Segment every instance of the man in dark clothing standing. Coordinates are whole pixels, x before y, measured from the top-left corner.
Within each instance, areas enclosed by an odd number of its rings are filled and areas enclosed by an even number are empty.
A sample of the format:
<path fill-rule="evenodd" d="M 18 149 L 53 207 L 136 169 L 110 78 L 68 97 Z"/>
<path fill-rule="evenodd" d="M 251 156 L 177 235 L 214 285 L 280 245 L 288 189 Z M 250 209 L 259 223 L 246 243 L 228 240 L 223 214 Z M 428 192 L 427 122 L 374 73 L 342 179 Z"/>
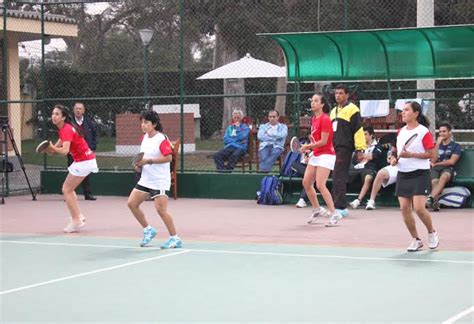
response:
<path fill-rule="evenodd" d="M 332 194 L 335 207 L 342 216 L 348 216 L 346 194 L 346 188 L 352 156 L 354 150 L 361 151 L 366 150 L 366 145 L 359 108 L 354 104 L 349 102 L 349 93 L 348 89 L 345 85 L 339 84 L 335 90 L 335 98 L 337 106 L 332 109 L 330 115 L 334 132 L 333 143 L 336 153 L 336 160 L 332 176 Z"/>
<path fill-rule="evenodd" d="M 74 115 L 72 121 L 76 127 L 80 130 L 90 149 L 95 152 L 96 151 L 97 143 L 96 125 L 94 121 L 89 117 L 85 115 L 85 105 L 80 102 L 75 102 L 73 110 Z M 83 193 L 85 197 L 85 200 L 96 200 L 96 197 L 92 195 L 92 190 L 90 182 L 90 174 L 82 182 Z M 72 156 L 69 154 L 67 155 L 68 163 L 69 167 L 73 162 Z"/>

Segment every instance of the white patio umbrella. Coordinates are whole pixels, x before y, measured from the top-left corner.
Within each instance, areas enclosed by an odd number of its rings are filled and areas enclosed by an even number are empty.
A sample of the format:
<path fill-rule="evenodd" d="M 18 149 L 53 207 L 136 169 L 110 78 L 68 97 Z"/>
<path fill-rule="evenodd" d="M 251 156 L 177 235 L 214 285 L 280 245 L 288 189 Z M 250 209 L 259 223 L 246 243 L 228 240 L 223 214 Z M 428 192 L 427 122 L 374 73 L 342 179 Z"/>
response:
<path fill-rule="evenodd" d="M 213 70 L 197 78 L 198 80 L 211 79 L 226 79 L 261 78 L 273 78 L 286 77 L 286 68 L 264 61 L 252 58 L 248 52 L 242 59 L 229 63 Z"/>

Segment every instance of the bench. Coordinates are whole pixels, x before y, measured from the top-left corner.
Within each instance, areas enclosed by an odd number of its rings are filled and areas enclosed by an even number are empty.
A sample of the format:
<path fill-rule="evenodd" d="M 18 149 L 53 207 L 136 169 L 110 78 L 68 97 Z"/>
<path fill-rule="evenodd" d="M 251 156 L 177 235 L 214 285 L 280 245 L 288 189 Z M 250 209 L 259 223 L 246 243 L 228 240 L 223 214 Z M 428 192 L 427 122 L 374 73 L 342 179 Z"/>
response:
<path fill-rule="evenodd" d="M 457 175 L 454 181 L 448 186 L 462 186 L 468 188 L 474 196 L 474 149 L 463 149 L 461 158 L 455 167 Z M 302 188 L 302 177 L 280 177 L 281 180 L 284 186 L 285 198 L 285 203 L 296 203 L 297 200 Z M 393 185 L 386 188 L 382 188 L 378 194 L 377 203 L 378 206 L 398 206 L 398 201 L 394 194 L 395 185 L 394 187 Z M 348 202 L 356 198 L 360 190 L 361 185 L 349 183 L 347 189 L 347 198 Z M 332 179 L 328 179 L 327 187 L 331 190 L 332 183 Z M 471 207 L 474 200 L 471 194 L 471 198 L 467 205 L 467 206 Z M 320 195 L 317 197 L 322 201 Z"/>
<path fill-rule="evenodd" d="M 453 180 L 453 185 L 467 187 L 470 191 L 474 193 L 474 149 L 463 149 L 461 157 L 455 167 L 456 175 L 454 182 Z"/>

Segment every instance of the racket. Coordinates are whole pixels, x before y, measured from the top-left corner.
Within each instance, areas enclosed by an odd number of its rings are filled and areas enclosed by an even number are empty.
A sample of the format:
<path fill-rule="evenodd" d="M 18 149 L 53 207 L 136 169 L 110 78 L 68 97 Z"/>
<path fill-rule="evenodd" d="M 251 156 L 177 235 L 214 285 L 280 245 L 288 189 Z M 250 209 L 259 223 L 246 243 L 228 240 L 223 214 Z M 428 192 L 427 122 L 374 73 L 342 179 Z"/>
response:
<path fill-rule="evenodd" d="M 290 150 L 293 152 L 299 152 L 300 148 L 301 148 L 301 144 L 298 138 L 299 137 L 293 136 L 290 142 Z"/>
<path fill-rule="evenodd" d="M 405 143 L 403 147 L 402 151 L 406 151 L 409 147 L 414 141 L 417 138 L 418 134 L 413 134 Z M 398 153 L 397 152 L 398 157 L 397 158 L 397 162 L 400 158 L 400 157 Z"/>
<path fill-rule="evenodd" d="M 132 166 L 134 166 L 134 168 L 136 164 L 143 159 L 144 153 L 145 152 L 141 152 L 137 154 L 133 157 L 132 162 Z"/>
<path fill-rule="evenodd" d="M 36 148 L 36 152 L 39 153 L 46 153 L 46 150 L 49 146 L 49 141 L 45 140 L 41 142 Z"/>

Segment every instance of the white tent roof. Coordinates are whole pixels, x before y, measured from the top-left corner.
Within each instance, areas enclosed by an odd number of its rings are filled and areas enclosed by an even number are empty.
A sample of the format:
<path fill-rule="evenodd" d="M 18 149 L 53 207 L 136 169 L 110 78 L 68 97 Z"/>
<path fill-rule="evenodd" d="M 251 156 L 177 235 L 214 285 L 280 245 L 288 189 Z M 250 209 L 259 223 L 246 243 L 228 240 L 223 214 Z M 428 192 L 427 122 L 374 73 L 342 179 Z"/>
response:
<path fill-rule="evenodd" d="M 286 77 L 286 68 L 264 61 L 252 58 L 250 54 L 247 53 L 242 59 L 229 63 L 211 71 L 197 78 L 198 80 L 211 79 L 221 79 L 244 78 L 269 78 Z"/>

